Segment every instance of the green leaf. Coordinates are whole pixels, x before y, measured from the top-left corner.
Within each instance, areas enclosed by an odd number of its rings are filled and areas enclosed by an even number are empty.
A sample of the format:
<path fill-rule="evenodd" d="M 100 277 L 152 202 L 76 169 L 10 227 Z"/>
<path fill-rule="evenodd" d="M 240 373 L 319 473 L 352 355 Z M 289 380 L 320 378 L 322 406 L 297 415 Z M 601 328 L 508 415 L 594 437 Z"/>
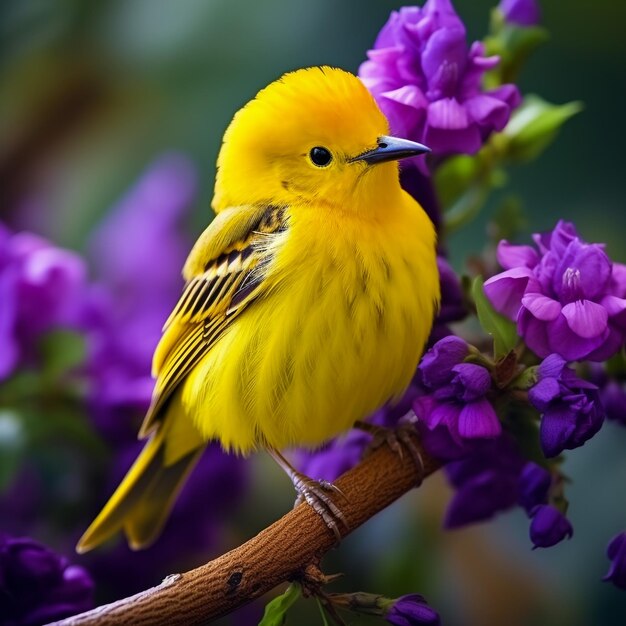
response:
<path fill-rule="evenodd" d="M 526 368 L 512 381 L 511 386 L 512 389 L 528 390 L 537 383 L 537 375 L 538 366 L 532 366 Z"/>
<path fill-rule="evenodd" d="M 522 162 L 533 160 L 543 152 L 552 142 L 563 124 L 583 109 L 582 102 L 573 102 L 562 105 L 554 105 L 535 95 L 525 96 L 524 103 L 516 110 L 501 136 L 505 143 L 507 156 L 511 161 Z"/>
<path fill-rule="evenodd" d="M 472 294 L 476 308 L 479 321 L 483 329 L 494 338 L 494 357 L 497 359 L 506 355 L 514 348 L 518 341 L 516 327 L 514 323 L 496 311 L 486 297 L 483 288 L 484 282 L 483 278 L 479 276 L 474 280 L 472 288 Z"/>
<path fill-rule="evenodd" d="M 287 610 L 297 601 L 301 594 L 301 589 L 299 585 L 292 583 L 283 594 L 275 598 L 266 605 L 264 614 L 258 626 L 282 626 L 285 622 Z"/>

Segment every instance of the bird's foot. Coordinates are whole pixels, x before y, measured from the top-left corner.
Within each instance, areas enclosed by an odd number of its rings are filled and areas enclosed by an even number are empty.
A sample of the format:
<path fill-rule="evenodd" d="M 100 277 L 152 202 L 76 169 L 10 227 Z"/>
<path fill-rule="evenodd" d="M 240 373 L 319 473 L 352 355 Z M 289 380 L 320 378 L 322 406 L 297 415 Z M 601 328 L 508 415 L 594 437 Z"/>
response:
<path fill-rule="evenodd" d="M 272 457 L 290 478 L 298 495 L 294 507 L 305 501 L 320 516 L 326 525 L 334 534 L 338 543 L 341 539 L 340 529 L 342 524 L 347 530 L 348 525 L 344 514 L 334 501 L 332 496 L 339 496 L 344 499 L 346 498 L 342 491 L 330 482 L 323 480 L 315 480 L 296 470 L 276 449 L 267 448 Z"/>
<path fill-rule="evenodd" d="M 372 435 L 372 439 L 365 452 L 365 456 L 370 454 L 382 445 L 386 445 L 403 460 L 405 451 L 409 454 L 418 470 L 418 481 L 416 486 L 420 485 L 423 479 L 424 471 L 424 464 L 420 450 L 415 442 L 416 429 L 411 422 L 404 422 L 393 428 L 385 427 L 358 420 L 354 426 L 357 428 Z"/>
<path fill-rule="evenodd" d="M 327 526 L 334 534 L 338 543 L 341 539 L 341 525 L 348 529 L 348 522 L 341 510 L 333 500 L 333 495 L 346 499 L 342 491 L 331 483 L 325 480 L 314 480 L 298 472 L 294 472 L 292 476 L 292 481 L 298 495 L 295 502 L 294 507 L 299 505 L 300 503 L 305 502 L 321 517 Z"/>

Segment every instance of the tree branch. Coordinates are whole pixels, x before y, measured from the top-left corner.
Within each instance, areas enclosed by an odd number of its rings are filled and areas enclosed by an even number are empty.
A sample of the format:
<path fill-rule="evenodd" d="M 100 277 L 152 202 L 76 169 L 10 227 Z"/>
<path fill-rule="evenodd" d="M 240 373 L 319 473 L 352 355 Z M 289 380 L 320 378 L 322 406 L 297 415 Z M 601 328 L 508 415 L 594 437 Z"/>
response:
<path fill-rule="evenodd" d="M 306 504 L 301 504 L 244 544 L 202 566 L 188 572 L 169 576 L 159 585 L 135 595 L 55 623 L 56 626 L 124 626 L 128 624 L 162 626 L 202 624 L 232 611 L 269 591 L 280 583 L 302 577 L 306 567 L 317 563 L 335 544 L 335 537 L 315 512 Z M 402 459 L 385 445 L 380 447 L 354 468 L 334 482 L 348 499 L 339 503 L 348 523 L 341 535 L 347 535 L 415 486 L 420 478 L 410 454 L 404 454 Z M 415 438 L 424 460 L 424 475 L 428 476 L 439 468 L 440 464 L 426 455 Z"/>

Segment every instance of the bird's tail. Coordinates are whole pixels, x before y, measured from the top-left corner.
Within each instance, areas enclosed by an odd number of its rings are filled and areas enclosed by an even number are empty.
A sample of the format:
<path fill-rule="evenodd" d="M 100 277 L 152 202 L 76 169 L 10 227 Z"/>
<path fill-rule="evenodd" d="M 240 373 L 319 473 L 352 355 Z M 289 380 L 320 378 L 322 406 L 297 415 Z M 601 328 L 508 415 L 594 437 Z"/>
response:
<path fill-rule="evenodd" d="M 105 541 L 121 530 L 125 533 L 131 548 L 136 549 L 146 547 L 154 541 L 160 533 L 185 479 L 193 468 L 204 450 L 204 445 L 192 449 L 172 460 L 166 452 L 167 437 L 165 428 L 161 427 L 150 437 L 136 461 L 103 509 L 83 535 L 76 546 L 77 552 L 82 553 L 89 551 Z"/>

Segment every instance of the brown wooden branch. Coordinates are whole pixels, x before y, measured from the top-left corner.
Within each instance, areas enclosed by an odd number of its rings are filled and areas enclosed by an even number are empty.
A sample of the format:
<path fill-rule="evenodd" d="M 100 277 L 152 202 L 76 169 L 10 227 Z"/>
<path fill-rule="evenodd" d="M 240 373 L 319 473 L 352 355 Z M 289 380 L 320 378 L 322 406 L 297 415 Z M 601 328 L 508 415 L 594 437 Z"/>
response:
<path fill-rule="evenodd" d="M 159 585 L 135 595 L 55 623 L 56 626 L 139 626 L 143 625 L 162 626 L 205 624 L 211 620 L 228 613 L 262 595 L 281 583 L 301 577 L 308 565 L 315 564 L 335 545 L 335 537 L 315 512 L 306 504 L 301 504 L 244 544 L 202 566 L 188 572 L 169 576 Z M 404 454 L 402 459 L 387 446 L 381 446 L 358 465 L 338 479 L 335 483 L 346 496 L 347 502 L 341 501 L 341 507 L 348 524 L 342 535 L 348 534 L 414 487 L 419 479 L 418 471 L 410 454 Z M 439 468 L 439 463 L 424 454 L 418 443 L 424 459 L 424 475 L 428 476 Z"/>

